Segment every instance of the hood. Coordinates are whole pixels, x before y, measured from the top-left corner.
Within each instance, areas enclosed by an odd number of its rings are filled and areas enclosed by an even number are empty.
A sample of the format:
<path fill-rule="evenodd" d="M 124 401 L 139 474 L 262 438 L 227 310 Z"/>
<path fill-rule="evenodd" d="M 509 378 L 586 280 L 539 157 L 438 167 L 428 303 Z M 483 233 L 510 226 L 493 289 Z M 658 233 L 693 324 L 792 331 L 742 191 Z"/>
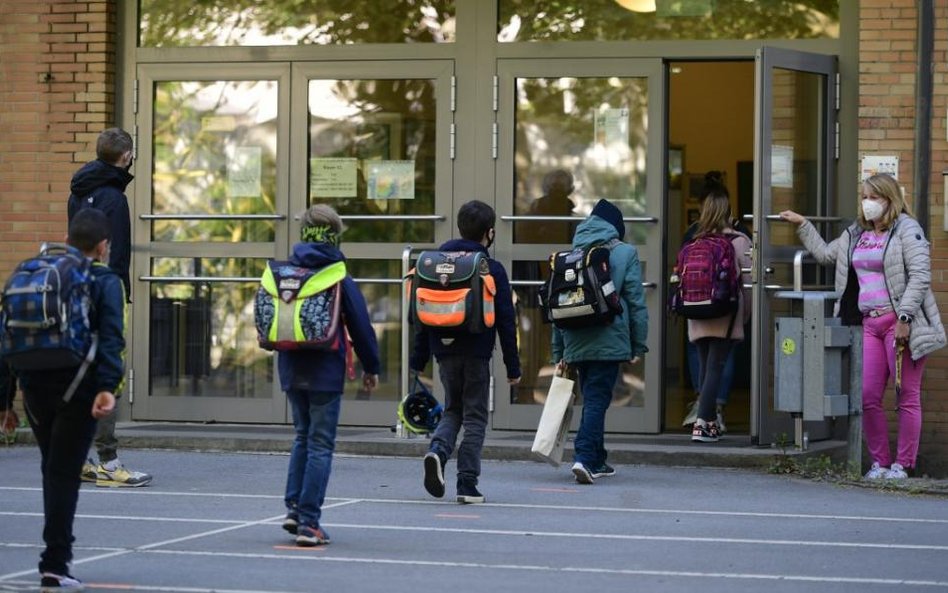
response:
<path fill-rule="evenodd" d="M 604 243 L 614 239 L 618 239 L 618 232 L 613 224 L 595 215 L 591 215 L 578 225 L 573 238 L 572 247 L 586 247 L 598 243 Z"/>
<path fill-rule="evenodd" d="M 134 178 L 131 174 L 123 169 L 100 160 L 96 160 L 88 163 L 79 169 L 73 176 L 70 188 L 72 194 L 78 197 L 87 196 L 100 187 L 111 186 L 123 192 L 127 186 Z"/>
<path fill-rule="evenodd" d="M 309 268 L 317 269 L 336 262 L 346 260 L 340 249 L 326 243 L 315 243 L 301 242 L 294 245 L 291 253 L 290 260 L 294 264 Z"/>
<path fill-rule="evenodd" d="M 451 239 L 440 246 L 439 251 L 463 251 L 468 252 L 479 251 L 487 254 L 488 252 L 486 248 L 479 242 L 459 238 L 457 239 Z"/>

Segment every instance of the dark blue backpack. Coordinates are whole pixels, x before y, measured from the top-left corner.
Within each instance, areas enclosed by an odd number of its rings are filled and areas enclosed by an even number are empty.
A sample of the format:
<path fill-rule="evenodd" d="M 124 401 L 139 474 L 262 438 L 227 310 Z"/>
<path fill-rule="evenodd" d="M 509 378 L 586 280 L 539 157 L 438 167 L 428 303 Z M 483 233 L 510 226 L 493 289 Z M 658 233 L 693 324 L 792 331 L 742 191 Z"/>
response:
<path fill-rule="evenodd" d="M 77 368 L 77 376 L 64 397 L 68 402 L 95 356 L 97 340 L 90 318 L 93 312 L 92 287 L 94 280 L 91 269 L 92 261 L 75 248 L 65 245 L 44 243 L 38 256 L 25 260 L 18 265 L 4 286 L 0 311 L 0 358 L 14 370 L 30 372 L 47 370 Z"/>

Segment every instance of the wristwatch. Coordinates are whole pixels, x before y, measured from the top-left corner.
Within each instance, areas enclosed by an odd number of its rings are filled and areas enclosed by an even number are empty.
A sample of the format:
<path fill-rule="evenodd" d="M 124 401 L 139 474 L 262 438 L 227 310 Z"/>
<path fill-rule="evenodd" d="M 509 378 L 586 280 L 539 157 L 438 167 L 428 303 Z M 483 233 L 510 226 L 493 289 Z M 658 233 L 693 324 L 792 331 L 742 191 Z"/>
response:
<path fill-rule="evenodd" d="M 898 315 L 898 321 L 907 324 L 911 324 L 913 320 L 913 317 L 907 314 L 903 313 Z"/>

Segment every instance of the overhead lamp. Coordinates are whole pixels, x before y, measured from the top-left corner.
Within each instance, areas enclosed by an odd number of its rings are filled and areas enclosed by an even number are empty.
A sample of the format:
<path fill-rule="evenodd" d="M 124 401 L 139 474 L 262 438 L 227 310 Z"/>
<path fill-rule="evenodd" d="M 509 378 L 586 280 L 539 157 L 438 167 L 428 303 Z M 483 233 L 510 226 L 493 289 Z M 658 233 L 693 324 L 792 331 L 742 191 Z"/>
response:
<path fill-rule="evenodd" d="M 656 12 L 656 0 L 615 0 L 617 4 L 630 11 L 643 13 L 652 12 Z"/>

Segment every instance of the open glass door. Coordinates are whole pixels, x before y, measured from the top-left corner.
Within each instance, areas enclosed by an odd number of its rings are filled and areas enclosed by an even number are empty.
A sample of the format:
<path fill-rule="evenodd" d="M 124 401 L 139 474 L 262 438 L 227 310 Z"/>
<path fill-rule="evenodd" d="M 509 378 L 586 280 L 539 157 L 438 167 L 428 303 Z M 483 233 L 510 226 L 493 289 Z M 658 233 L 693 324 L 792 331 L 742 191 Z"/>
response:
<path fill-rule="evenodd" d="M 605 59 L 589 60 L 510 60 L 498 62 L 498 133 L 496 191 L 498 210 L 497 256 L 508 266 L 517 302 L 518 336 L 523 375 L 520 385 L 511 388 L 499 378 L 506 376 L 501 360 L 495 365 L 495 428 L 535 430 L 554 369 L 551 363 L 551 326 L 544 324 L 537 303 L 537 290 L 544 277 L 543 266 L 552 251 L 568 249 L 576 224 L 586 217 L 600 198 L 608 198 L 623 211 L 627 229 L 625 240 L 638 248 L 650 321 L 648 343 L 649 353 L 637 365 L 623 364 L 606 421 L 607 432 L 659 432 L 662 305 L 657 285 L 661 274 L 663 201 L 664 93 L 663 67 L 660 60 Z"/>
<path fill-rule="evenodd" d="M 794 256 L 802 247 L 796 236 L 796 227 L 781 220 L 778 213 L 791 208 L 817 223 L 825 237 L 836 236 L 839 219 L 830 215 L 837 207 L 830 199 L 836 188 L 837 118 L 837 57 L 766 47 L 757 53 L 753 234 L 754 238 L 753 297 L 753 335 L 755 342 L 752 351 L 751 438 L 756 444 L 765 445 L 788 438 L 794 433 L 791 419 L 788 414 L 774 413 L 774 352 L 774 319 L 783 316 L 793 316 L 791 301 L 774 298 L 775 291 L 792 289 L 794 282 Z M 828 422 L 806 423 L 810 440 L 828 438 L 830 430 Z M 825 276 L 823 272 L 811 267 L 803 280 L 803 289 L 815 289 Z"/>

